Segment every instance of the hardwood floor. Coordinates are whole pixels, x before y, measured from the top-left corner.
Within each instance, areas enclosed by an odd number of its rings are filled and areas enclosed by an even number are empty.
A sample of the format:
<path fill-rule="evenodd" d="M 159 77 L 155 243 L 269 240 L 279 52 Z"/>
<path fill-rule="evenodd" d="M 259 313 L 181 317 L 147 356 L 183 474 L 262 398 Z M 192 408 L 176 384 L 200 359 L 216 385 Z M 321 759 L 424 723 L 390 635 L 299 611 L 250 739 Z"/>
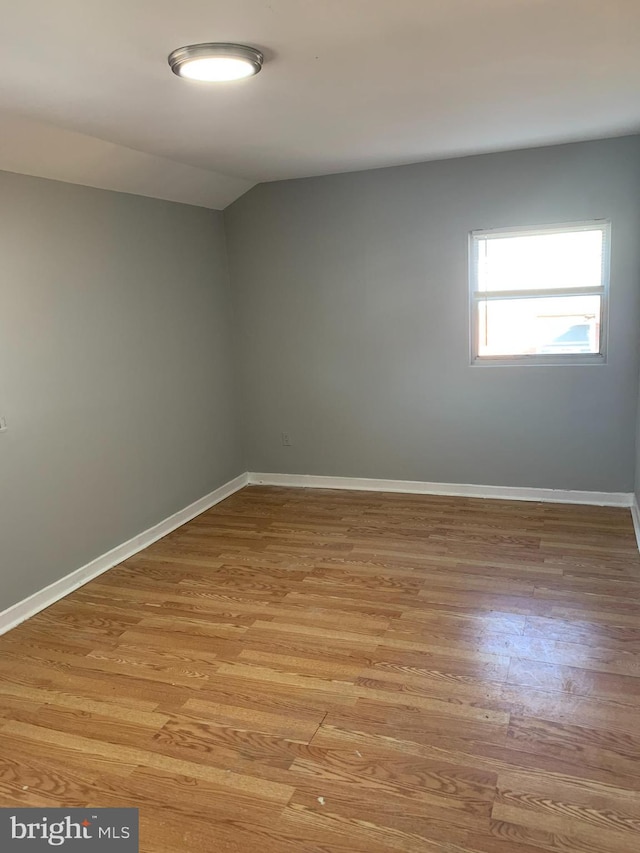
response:
<path fill-rule="evenodd" d="M 377 853 L 408 850 L 412 853 L 638 853 L 640 846 L 640 565 L 629 510 L 425 496 L 249 487 L 0 638 L 0 806 L 138 806 L 144 853 L 251 853 Z"/>

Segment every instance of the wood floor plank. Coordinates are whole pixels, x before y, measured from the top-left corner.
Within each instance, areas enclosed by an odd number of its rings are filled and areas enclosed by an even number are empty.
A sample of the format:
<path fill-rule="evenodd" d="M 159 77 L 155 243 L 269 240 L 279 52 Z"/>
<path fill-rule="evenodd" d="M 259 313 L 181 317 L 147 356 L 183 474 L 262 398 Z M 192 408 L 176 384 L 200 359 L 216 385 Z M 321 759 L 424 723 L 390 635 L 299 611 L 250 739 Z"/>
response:
<path fill-rule="evenodd" d="M 265 853 L 638 853 L 640 839 L 640 558 L 628 509 L 429 496 L 249 486 L 0 638 L 0 806 L 139 806 L 142 853 L 246 852 L 256 847 Z"/>

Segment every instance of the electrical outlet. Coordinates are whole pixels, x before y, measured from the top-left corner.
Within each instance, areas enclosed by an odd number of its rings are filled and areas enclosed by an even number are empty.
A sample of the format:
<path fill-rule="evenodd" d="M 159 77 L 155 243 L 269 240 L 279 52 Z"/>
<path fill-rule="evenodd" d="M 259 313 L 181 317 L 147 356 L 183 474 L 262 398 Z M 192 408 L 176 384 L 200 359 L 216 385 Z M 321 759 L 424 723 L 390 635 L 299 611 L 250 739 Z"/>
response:
<path fill-rule="evenodd" d="M 283 432 L 282 431 L 281 436 L 282 445 L 286 447 L 292 446 L 291 435 L 287 432 Z"/>
<path fill-rule="evenodd" d="M 0 432 L 2 432 L 6 431 L 8 427 L 7 426 L 6 418 L 4 416 L 0 416 Z"/>

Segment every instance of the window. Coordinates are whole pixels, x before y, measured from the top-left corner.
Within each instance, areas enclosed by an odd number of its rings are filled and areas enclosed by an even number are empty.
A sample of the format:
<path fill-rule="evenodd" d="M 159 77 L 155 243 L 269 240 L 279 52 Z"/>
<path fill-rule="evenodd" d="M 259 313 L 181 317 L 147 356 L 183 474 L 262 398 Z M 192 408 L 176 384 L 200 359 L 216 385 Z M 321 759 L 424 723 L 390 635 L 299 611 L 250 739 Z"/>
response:
<path fill-rule="evenodd" d="M 573 362 L 582 363 L 604 361 L 605 350 L 610 227 L 607 221 L 592 222 L 530 229 L 473 231 L 470 242 L 471 320 L 472 363 L 530 363 L 537 364 Z"/>

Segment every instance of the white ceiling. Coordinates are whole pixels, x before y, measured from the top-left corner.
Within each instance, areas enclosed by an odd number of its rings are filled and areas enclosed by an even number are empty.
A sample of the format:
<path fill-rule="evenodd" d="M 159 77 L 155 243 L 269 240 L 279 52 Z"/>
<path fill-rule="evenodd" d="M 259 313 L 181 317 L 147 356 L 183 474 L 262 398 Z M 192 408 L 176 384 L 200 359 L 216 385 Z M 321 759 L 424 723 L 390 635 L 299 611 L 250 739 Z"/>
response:
<path fill-rule="evenodd" d="M 3 68 L 0 96 L 0 168 L 222 209 L 256 182 L 399 164 L 449 156 L 616 135 L 640 130 L 640 0 L 226 0 L 171 0 L 1 0 L 0 56 Z M 256 78 L 220 85 L 196 83 L 175 78 L 165 61 L 170 50 L 184 44 L 210 40 L 243 42 L 263 49 L 267 59 L 263 70 Z"/>

